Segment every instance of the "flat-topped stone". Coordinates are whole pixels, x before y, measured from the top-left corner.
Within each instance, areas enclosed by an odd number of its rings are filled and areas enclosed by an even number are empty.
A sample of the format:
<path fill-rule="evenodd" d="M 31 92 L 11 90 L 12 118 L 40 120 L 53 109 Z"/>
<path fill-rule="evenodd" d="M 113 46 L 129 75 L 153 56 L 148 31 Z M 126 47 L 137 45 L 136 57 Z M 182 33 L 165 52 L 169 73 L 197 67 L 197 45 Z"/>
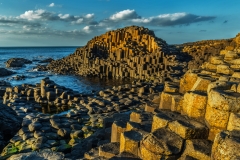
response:
<path fill-rule="evenodd" d="M 143 139 L 140 145 L 141 147 L 140 146 L 141 155 L 143 159 L 147 159 L 148 156 L 151 159 L 177 155 L 178 154 L 180 153 L 183 145 L 183 139 L 178 135 L 172 132 L 168 129 L 164 128 L 160 128 L 151 133 Z"/>
<path fill-rule="evenodd" d="M 120 141 L 120 137 L 121 133 L 123 133 L 126 129 L 126 122 L 120 121 L 114 121 L 112 125 L 111 138 L 111 142 L 118 142 Z"/>
<path fill-rule="evenodd" d="M 191 140 L 186 140 L 185 145 L 185 147 L 182 155 L 180 159 L 182 160 L 184 159 L 183 157 L 189 156 L 195 159 L 200 159 L 209 160 L 211 159 L 211 155 L 212 143 L 211 141 L 203 139 L 195 139 Z"/>
<path fill-rule="evenodd" d="M 99 156 L 101 156 L 109 159 L 119 154 L 120 144 L 119 142 L 111 142 L 113 143 L 109 143 L 99 146 Z"/>
<path fill-rule="evenodd" d="M 120 143 L 120 152 L 128 152 L 133 154 L 137 156 L 138 156 L 138 152 L 139 144 L 143 137 L 141 133 L 133 130 L 132 131 L 128 131 L 124 132 L 121 134 Z"/>

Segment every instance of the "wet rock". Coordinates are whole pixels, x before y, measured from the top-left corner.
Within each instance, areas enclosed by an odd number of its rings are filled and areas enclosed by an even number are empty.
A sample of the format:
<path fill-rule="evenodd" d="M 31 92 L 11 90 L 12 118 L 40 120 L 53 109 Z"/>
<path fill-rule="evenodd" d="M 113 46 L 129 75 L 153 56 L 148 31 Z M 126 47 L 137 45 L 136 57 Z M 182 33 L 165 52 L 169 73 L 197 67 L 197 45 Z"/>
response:
<path fill-rule="evenodd" d="M 0 77 L 7 76 L 14 74 L 14 72 L 6 69 L 4 68 L 0 68 Z"/>
<path fill-rule="evenodd" d="M 12 58 L 5 62 L 6 64 L 6 66 L 7 68 L 12 67 L 22 67 L 26 64 L 30 64 L 33 63 L 29 60 L 22 58 Z"/>

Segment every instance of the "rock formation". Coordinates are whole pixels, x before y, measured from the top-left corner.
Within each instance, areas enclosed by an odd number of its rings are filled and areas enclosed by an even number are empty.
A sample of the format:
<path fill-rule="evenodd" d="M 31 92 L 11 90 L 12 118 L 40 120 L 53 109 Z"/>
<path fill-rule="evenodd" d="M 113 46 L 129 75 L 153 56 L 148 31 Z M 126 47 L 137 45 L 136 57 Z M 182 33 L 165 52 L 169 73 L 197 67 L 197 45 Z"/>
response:
<path fill-rule="evenodd" d="M 125 158 L 134 159 L 195 159 L 239 159 L 240 155 L 237 151 L 240 147 L 239 110 L 240 112 L 239 100 L 240 96 L 239 87 L 240 78 L 238 61 L 240 57 L 239 46 L 235 45 L 233 49 L 229 50 L 230 46 L 227 46 L 216 54 L 210 55 L 209 60 L 204 63 L 198 70 L 190 70 L 178 81 L 173 82 L 165 81 L 164 89 L 159 98 L 159 107 L 156 108 L 151 105 L 147 104 L 144 111 L 137 111 L 131 112 L 129 119 L 114 121 L 111 130 L 111 142 L 92 149 L 84 155 L 86 159 L 92 159 L 96 158 L 109 159 Z M 234 41 L 238 41 L 238 36 L 230 41 Z"/>
<path fill-rule="evenodd" d="M 16 113 L 10 108 L 2 104 L 0 104 L 0 152 L 6 146 L 8 142 L 17 132 L 20 129 L 22 120 L 20 117 L 18 117 Z"/>
<path fill-rule="evenodd" d="M 7 68 L 12 67 L 23 67 L 25 63 L 26 64 L 31 64 L 32 62 L 32 61 L 22 58 L 12 58 L 5 62 L 6 64 L 6 66 Z"/>
<path fill-rule="evenodd" d="M 86 46 L 79 48 L 72 54 L 62 59 L 51 62 L 48 66 L 49 69 L 57 73 L 66 74 L 75 74 L 85 76 L 114 77 L 129 77 L 141 79 L 147 79 L 157 77 L 178 77 L 183 74 L 184 68 L 187 68 L 186 63 L 178 63 L 181 61 L 187 61 L 189 57 L 183 54 L 179 54 L 179 51 L 172 47 L 168 46 L 166 42 L 161 39 L 156 37 L 152 31 L 142 27 L 132 26 L 108 32 L 104 34 L 96 37 L 88 42 Z"/>
<path fill-rule="evenodd" d="M 0 77 L 6 76 L 14 74 L 14 72 L 6 69 L 4 68 L 0 68 Z"/>
<path fill-rule="evenodd" d="M 206 160 L 225 159 L 239 159 L 240 137 L 240 33 L 234 38 L 225 40 L 205 41 L 169 46 L 162 40 L 155 37 L 152 31 L 141 27 L 132 26 L 110 32 L 92 39 L 85 47 L 77 49 L 75 53 L 62 59 L 51 62 L 48 68 L 58 73 L 66 73 L 82 75 L 106 77 L 132 77 L 140 79 L 151 78 L 147 81 L 137 80 L 130 84 L 109 88 L 101 91 L 95 95 L 81 95 L 62 86 L 56 84 L 48 78 L 42 79 L 40 84 L 32 85 L 25 84 L 20 86 L 11 87 L 2 82 L 3 99 L 6 104 L 17 112 L 18 116 L 23 117 L 22 128 L 11 139 L 0 155 L 7 156 L 13 153 L 37 151 L 39 152 L 15 155 L 11 159 L 27 156 L 39 158 L 45 158 L 56 155 L 60 158 L 77 159 L 81 158 L 90 159 L 141 159 L 145 160 L 166 159 L 202 159 Z M 50 111 L 53 107 L 71 106 L 71 110 L 65 115 L 51 115 L 33 110 L 40 104 L 47 104 Z M 163 79 L 159 78 L 162 74 Z"/>
<path fill-rule="evenodd" d="M 180 49 L 181 51 L 182 52 L 187 54 L 191 56 L 192 58 L 192 60 L 188 62 L 188 69 L 198 69 L 204 62 L 208 61 L 210 56 L 214 56 L 219 54 L 221 50 L 223 50 L 225 49 L 230 51 L 236 47 L 236 41 L 233 39 L 224 39 L 222 40 L 206 40 L 195 42 L 187 43 L 180 45 L 176 45 L 176 48 Z"/>
<path fill-rule="evenodd" d="M 239 99 L 240 95 L 239 88 L 240 76 L 239 72 L 240 68 L 238 64 L 240 52 L 238 42 L 240 35 L 231 40 L 232 47 L 227 45 L 217 53 L 209 56 L 209 60 L 203 63 L 201 67 L 196 70 L 190 70 L 181 78 L 179 82 L 175 82 L 165 81 L 164 90 L 160 95 L 158 109 L 149 105 L 145 105 L 145 111 L 131 113 L 130 118 L 126 120 L 116 121 L 112 124 L 111 137 L 111 143 L 104 144 L 91 150 L 85 154 L 85 158 L 90 159 L 99 158 L 112 159 L 116 158 L 149 159 L 239 159 L 239 153 L 236 151 L 240 148 L 239 119 Z"/>
<path fill-rule="evenodd" d="M 91 136 L 94 132 L 98 130 L 104 126 L 109 129 L 114 120 L 110 116 L 116 112 L 124 112 L 143 108 L 144 104 L 150 102 L 154 97 L 158 96 L 158 92 L 162 91 L 162 86 L 159 82 L 151 83 L 149 82 L 133 81 L 133 83 L 107 89 L 101 91 L 96 95 L 83 95 L 64 87 L 58 85 L 48 78 L 45 78 L 35 85 L 27 84 L 12 87 L 10 86 L 6 86 L 3 98 L 4 103 L 15 111 L 19 117 L 23 117 L 23 122 L 20 129 L 5 147 L 1 155 L 5 157 L 14 154 L 28 152 L 35 150 L 51 149 L 55 151 L 67 153 L 70 152 L 72 147 L 78 144 L 82 155 L 90 149 L 90 141 L 93 141 L 91 147 L 102 144 L 105 132 L 101 138 L 99 135 L 97 137 Z M 61 115 L 50 115 L 47 113 L 56 113 L 64 111 L 68 109 L 68 113 Z M 83 146 L 86 141 L 89 143 L 89 148 L 84 148 Z M 120 118 L 123 118 L 128 114 L 124 113 Z M 76 149 L 74 153 L 81 154 Z M 85 139 L 84 143 L 79 140 Z M 108 121 L 104 122 L 105 117 Z M 92 138 L 86 139 L 90 136 Z M 23 155 L 20 154 L 19 157 Z"/>

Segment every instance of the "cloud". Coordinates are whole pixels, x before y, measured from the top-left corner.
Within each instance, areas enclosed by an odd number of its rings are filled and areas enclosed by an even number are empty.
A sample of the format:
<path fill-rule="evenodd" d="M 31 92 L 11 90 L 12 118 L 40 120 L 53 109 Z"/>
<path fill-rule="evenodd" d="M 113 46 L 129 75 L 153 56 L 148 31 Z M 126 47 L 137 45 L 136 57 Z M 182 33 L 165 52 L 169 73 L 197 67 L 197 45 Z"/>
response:
<path fill-rule="evenodd" d="M 125 20 L 140 18 L 140 15 L 139 17 L 135 10 L 131 10 L 127 9 L 128 10 L 125 10 L 118 12 L 117 13 L 112 15 L 109 19 L 114 21 Z"/>
<path fill-rule="evenodd" d="M 91 22 L 94 17 L 94 14 L 92 13 L 81 16 L 76 16 L 68 14 L 55 14 L 57 13 L 47 11 L 42 9 L 39 9 L 34 11 L 32 10 L 26 11 L 25 13 L 20 15 L 18 18 L 20 19 L 24 19 L 29 21 L 38 20 L 58 21 L 62 21 L 69 22 L 73 24 L 78 24 L 85 23 L 87 24 Z"/>
<path fill-rule="evenodd" d="M 216 18 L 212 16 L 200 16 L 183 12 L 182 13 L 164 14 L 147 18 L 142 18 L 132 19 L 131 21 L 134 23 L 143 25 L 158 26 L 167 26 L 184 25 L 182 24 L 187 25 L 198 22 L 207 21 L 208 21 Z"/>
<path fill-rule="evenodd" d="M 37 22 L 31 22 L 27 21 L 12 17 L 6 17 L 0 16 L 0 25 L 7 25 L 11 26 L 16 25 L 20 25 L 35 26 L 41 26 L 41 24 Z"/>
<path fill-rule="evenodd" d="M 97 20 L 94 13 L 89 13 L 82 15 L 74 15 L 66 13 L 58 13 L 52 12 L 42 9 L 35 10 L 28 10 L 16 17 L 12 17 L 0 16 L 0 27 L 6 29 L 5 33 L 11 34 L 22 35 L 36 35 L 38 36 L 43 35 L 62 36 L 71 37 L 84 36 L 90 38 L 93 36 L 106 32 L 106 31 L 114 29 L 131 25 L 139 25 L 151 28 L 155 28 L 155 31 L 157 31 L 163 27 L 173 27 L 178 26 L 185 27 L 194 23 L 203 23 L 207 21 L 212 21 L 217 17 L 209 16 L 201 16 L 189 13 L 182 12 L 178 13 L 161 14 L 159 15 L 148 17 L 143 17 L 138 14 L 134 9 L 128 9 L 117 12 L 105 18 L 106 19 Z M 71 25 L 70 30 L 67 24 Z M 51 6 L 58 6 L 55 4 Z M 172 34 L 171 32 L 168 34 Z"/>
<path fill-rule="evenodd" d="M 49 4 L 49 7 L 54 7 L 55 5 L 56 4 L 53 3 Z"/>
<path fill-rule="evenodd" d="M 94 18 L 94 14 L 93 13 L 85 15 L 85 18 L 89 19 Z"/>
<path fill-rule="evenodd" d="M 23 14 L 20 15 L 19 18 L 28 20 L 32 20 L 41 19 L 43 14 L 46 14 L 45 10 L 39 9 L 35 11 L 31 10 L 27 11 Z"/>
<path fill-rule="evenodd" d="M 88 29 L 90 30 L 94 28 L 94 29 L 103 30 L 107 30 L 110 28 L 116 28 L 123 27 L 127 25 L 139 25 L 149 27 L 171 27 L 178 26 L 185 27 L 190 25 L 194 23 L 204 22 L 207 21 L 211 21 L 217 17 L 211 16 L 201 16 L 184 12 L 167 14 L 161 14 L 156 16 L 146 17 L 141 17 L 135 10 L 127 9 L 114 13 L 116 14 L 113 14 L 108 18 L 99 21 L 99 22 L 92 24 L 89 23 L 88 25 L 93 26 Z M 82 22 L 82 19 L 78 21 Z"/>

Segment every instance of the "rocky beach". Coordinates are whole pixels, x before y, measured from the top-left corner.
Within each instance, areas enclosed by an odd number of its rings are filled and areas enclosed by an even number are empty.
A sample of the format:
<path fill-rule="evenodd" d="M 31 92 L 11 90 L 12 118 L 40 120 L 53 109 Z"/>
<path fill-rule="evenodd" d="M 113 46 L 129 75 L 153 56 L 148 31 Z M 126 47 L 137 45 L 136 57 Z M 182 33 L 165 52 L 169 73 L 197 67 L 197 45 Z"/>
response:
<path fill-rule="evenodd" d="M 5 61 L 4 67 L 0 68 L 0 77 L 9 77 L 0 81 L 0 159 L 16 160 L 21 159 L 63 159 L 67 160 L 84 159 L 100 160 L 109 159 L 149 160 L 166 159 L 193 160 L 240 159 L 240 114 L 240 33 L 233 38 L 217 40 L 206 40 L 174 45 L 170 45 L 158 36 L 150 29 L 137 26 L 131 26 L 109 31 L 104 34 L 92 38 L 85 46 L 77 48 L 74 52 L 58 59 L 48 58 L 35 61 L 19 57 L 12 57 Z M 61 85 L 55 82 L 65 76 L 83 77 L 87 80 L 96 78 L 100 81 L 110 81 L 111 85 L 87 88 L 88 92 L 81 92 L 68 85 L 67 78 Z M 12 85 L 9 76 L 16 74 L 14 69 L 27 67 L 30 65 L 35 72 L 44 73 L 37 83 Z M 13 76 L 20 81 L 27 78 L 23 75 Z M 119 85 L 113 80 L 120 81 Z"/>

